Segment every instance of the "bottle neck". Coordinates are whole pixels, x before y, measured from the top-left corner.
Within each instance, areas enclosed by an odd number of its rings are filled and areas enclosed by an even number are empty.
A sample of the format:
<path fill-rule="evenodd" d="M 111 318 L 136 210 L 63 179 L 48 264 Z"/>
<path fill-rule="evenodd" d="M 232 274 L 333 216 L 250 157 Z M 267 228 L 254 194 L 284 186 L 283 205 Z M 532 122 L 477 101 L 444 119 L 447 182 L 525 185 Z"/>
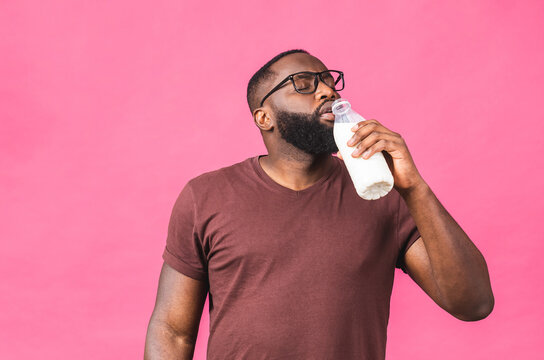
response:
<path fill-rule="evenodd" d="M 351 105 L 350 104 L 347 100 L 340 98 L 336 100 L 335 100 L 332 105 L 332 110 L 333 114 L 337 116 L 345 114 L 351 109 Z"/>

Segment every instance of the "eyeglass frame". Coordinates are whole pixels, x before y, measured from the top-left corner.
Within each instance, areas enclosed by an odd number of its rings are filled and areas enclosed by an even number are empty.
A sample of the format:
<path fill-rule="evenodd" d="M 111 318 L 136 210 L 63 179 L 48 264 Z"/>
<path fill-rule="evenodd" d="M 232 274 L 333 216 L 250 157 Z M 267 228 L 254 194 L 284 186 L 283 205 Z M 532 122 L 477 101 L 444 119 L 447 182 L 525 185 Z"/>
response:
<path fill-rule="evenodd" d="M 331 88 L 336 91 L 340 91 L 344 89 L 345 85 L 344 74 L 342 71 L 336 70 L 325 70 L 321 72 L 302 71 L 295 73 L 289 75 L 285 78 L 277 85 L 270 91 L 265 95 L 260 104 L 261 108 L 264 102 L 271 94 L 280 89 L 283 84 L 288 81 L 291 80 L 293 87 L 297 93 L 306 94 L 311 94 L 317 91 L 319 79 L 326 85 L 330 87 L 323 79 L 321 75 L 324 73 L 333 71 L 340 74 L 339 80 L 342 80 L 342 88 L 337 90 L 336 88 Z M 303 92 L 299 91 L 295 85 L 293 77 L 296 75 L 302 73 L 309 73 L 314 75 L 314 90 L 311 92 Z"/>

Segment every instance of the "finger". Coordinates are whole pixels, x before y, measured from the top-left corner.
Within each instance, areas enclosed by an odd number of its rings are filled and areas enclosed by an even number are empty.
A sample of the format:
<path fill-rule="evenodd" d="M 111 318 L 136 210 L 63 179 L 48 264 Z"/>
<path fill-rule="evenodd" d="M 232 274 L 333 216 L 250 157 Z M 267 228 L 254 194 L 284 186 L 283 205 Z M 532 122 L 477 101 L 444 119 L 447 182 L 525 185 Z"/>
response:
<path fill-rule="evenodd" d="M 352 157 L 357 157 L 366 152 L 369 148 L 382 139 L 386 141 L 386 145 L 394 145 L 399 143 L 396 136 L 393 134 L 374 131 L 364 139 L 360 143 L 356 145 L 354 150 L 352 153 Z M 388 147 L 387 151 L 391 150 Z"/>
<path fill-rule="evenodd" d="M 354 157 L 359 157 L 362 152 L 362 156 L 365 160 L 366 159 L 370 158 L 373 154 L 379 151 L 385 150 L 385 149 L 387 145 L 387 140 L 383 139 L 381 139 L 367 149 L 366 150 L 362 149 L 359 149 L 355 151 L 352 155 Z"/>
<path fill-rule="evenodd" d="M 343 158 L 340 151 L 337 152 L 337 157 L 343 160 Z"/>
<path fill-rule="evenodd" d="M 371 133 L 378 130 L 380 131 L 383 130 L 387 131 L 387 129 L 382 129 L 380 124 L 376 122 L 370 122 L 366 124 L 364 124 L 360 127 L 358 129 L 353 135 L 347 143 L 348 146 L 354 146 L 366 137 Z"/>
<path fill-rule="evenodd" d="M 352 131 L 357 131 L 365 126 L 372 125 L 377 125 L 381 126 L 381 125 L 377 120 L 373 119 L 369 119 L 358 122 L 354 127 L 351 128 Z"/>
<path fill-rule="evenodd" d="M 359 128 L 363 126 L 363 125 L 366 121 L 367 120 L 362 120 L 364 121 L 361 121 L 355 124 L 351 129 L 351 131 L 355 131 L 354 132 L 358 130 Z"/>
<path fill-rule="evenodd" d="M 361 130 L 357 133 L 353 135 L 351 139 L 348 142 L 348 146 L 356 147 L 358 149 L 363 149 L 358 153 L 362 153 L 366 149 L 379 140 L 378 138 L 384 138 L 394 143 L 400 143 L 403 141 L 401 135 L 394 132 L 382 126 L 371 126 Z M 378 135 L 371 135 L 376 134 Z"/>
<path fill-rule="evenodd" d="M 374 131 L 367 136 L 357 144 L 352 152 L 352 156 L 354 157 L 358 157 L 363 151 L 372 145 L 380 140 L 384 134 L 376 131 Z"/>

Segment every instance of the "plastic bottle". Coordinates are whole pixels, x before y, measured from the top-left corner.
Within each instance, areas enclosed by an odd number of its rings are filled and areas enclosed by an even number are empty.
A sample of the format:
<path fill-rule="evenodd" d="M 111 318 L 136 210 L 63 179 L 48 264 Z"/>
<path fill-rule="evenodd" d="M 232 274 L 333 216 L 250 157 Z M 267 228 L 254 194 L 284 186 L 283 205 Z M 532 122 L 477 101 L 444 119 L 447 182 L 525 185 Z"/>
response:
<path fill-rule="evenodd" d="M 362 198 L 368 200 L 373 200 L 378 199 L 388 194 L 393 187 L 394 183 L 394 178 L 381 151 L 374 153 L 370 158 L 365 159 L 360 156 L 355 158 L 351 154 L 356 149 L 355 146 L 348 146 L 347 142 L 355 134 L 351 129 L 355 124 L 366 119 L 351 109 L 351 105 L 346 99 L 340 98 L 333 102 L 332 107 L 332 111 L 335 116 L 334 127 L 333 132 L 335 141 L 354 185 L 357 193 Z"/>

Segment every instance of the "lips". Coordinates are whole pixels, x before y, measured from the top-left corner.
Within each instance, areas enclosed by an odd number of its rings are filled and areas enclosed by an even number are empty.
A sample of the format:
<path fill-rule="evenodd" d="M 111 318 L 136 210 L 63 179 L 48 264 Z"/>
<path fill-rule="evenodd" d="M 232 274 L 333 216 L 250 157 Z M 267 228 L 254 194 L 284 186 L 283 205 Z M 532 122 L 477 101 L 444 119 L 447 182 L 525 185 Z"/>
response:
<path fill-rule="evenodd" d="M 330 112 L 322 113 L 320 117 L 324 119 L 329 121 L 333 121 L 335 120 L 335 116 L 334 114 Z"/>
<path fill-rule="evenodd" d="M 320 114 L 331 113 L 332 113 L 332 102 L 328 102 L 324 104 L 320 110 Z"/>

